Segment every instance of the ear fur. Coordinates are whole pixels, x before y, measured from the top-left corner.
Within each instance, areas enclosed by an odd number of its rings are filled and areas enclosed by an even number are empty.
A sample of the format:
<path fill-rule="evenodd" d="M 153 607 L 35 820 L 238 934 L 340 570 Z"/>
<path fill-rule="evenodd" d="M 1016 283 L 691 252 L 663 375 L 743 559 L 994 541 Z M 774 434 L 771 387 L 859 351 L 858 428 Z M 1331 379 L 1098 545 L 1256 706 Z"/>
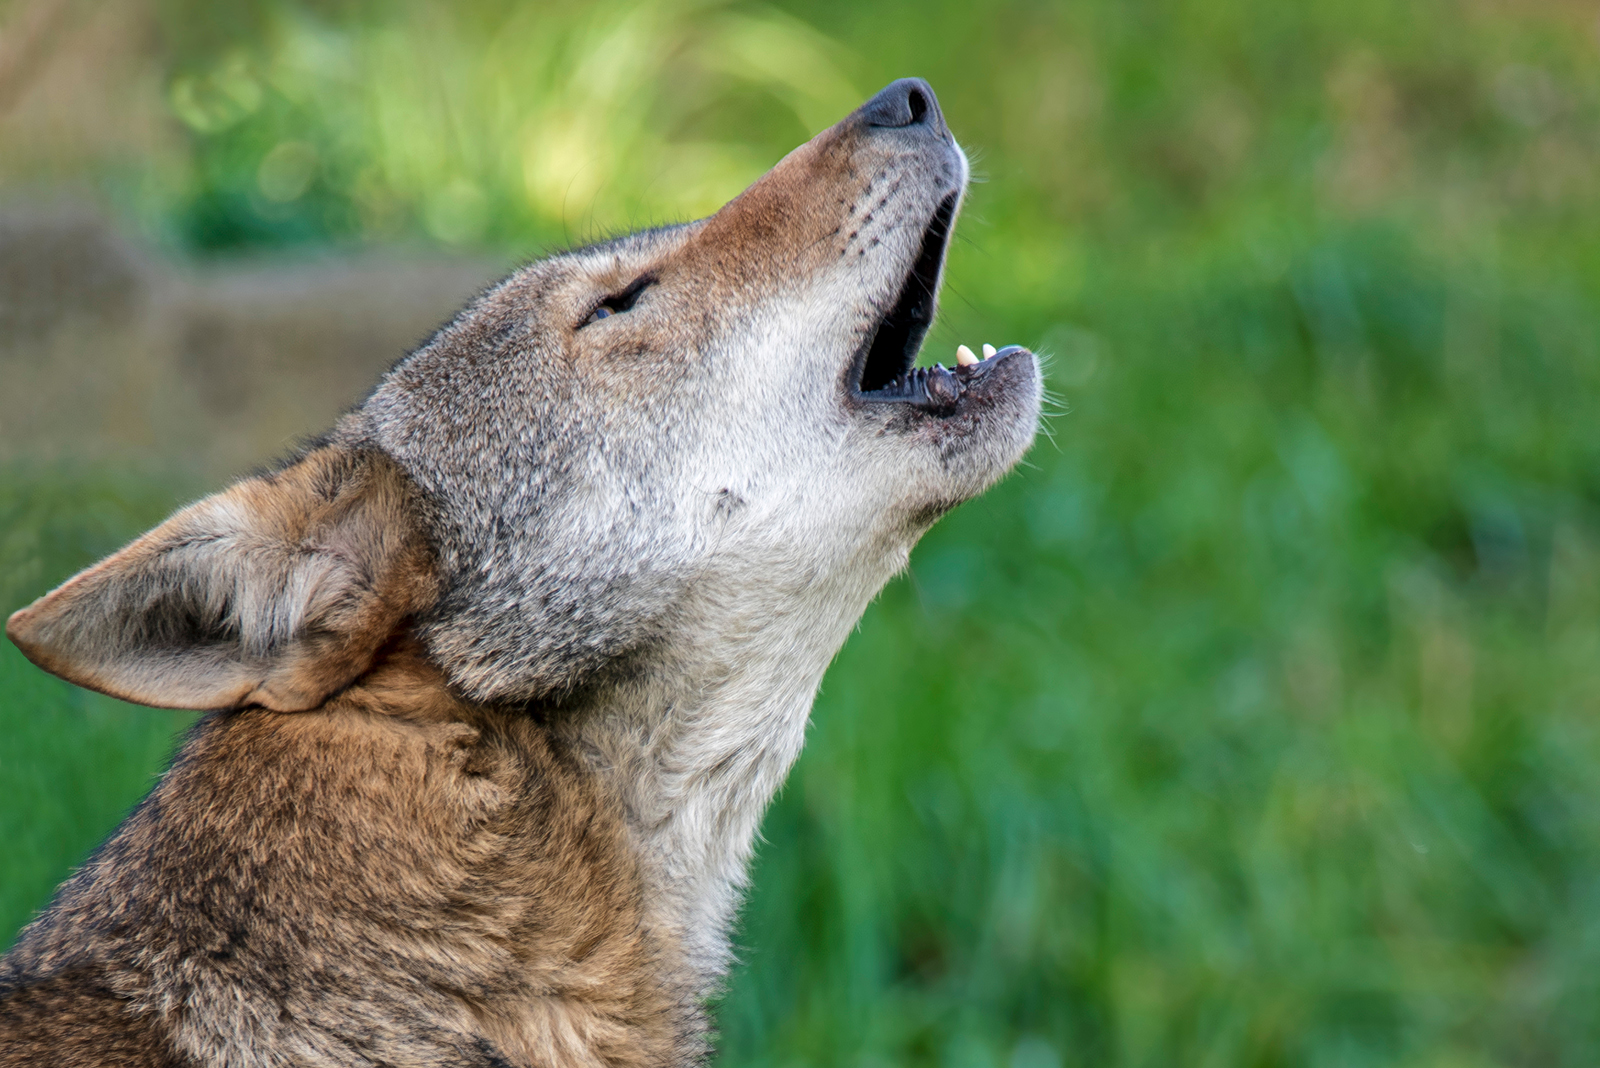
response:
<path fill-rule="evenodd" d="M 10 617 L 5 633 L 35 665 L 77 684 L 133 702 L 166 708 L 213 709 L 258 705 L 285 712 L 315 708 L 367 670 L 376 652 L 407 617 L 431 605 L 439 589 L 433 554 L 419 522 L 422 504 L 417 490 L 395 463 L 380 452 L 319 448 L 281 473 L 247 479 L 176 514 L 160 526 Z"/>

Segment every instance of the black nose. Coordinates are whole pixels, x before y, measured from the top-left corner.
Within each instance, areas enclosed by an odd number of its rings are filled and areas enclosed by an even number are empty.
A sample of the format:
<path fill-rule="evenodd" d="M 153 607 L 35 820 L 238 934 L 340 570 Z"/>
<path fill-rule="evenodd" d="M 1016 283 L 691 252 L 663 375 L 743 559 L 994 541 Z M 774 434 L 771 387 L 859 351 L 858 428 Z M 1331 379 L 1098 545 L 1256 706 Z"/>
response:
<path fill-rule="evenodd" d="M 924 124 L 936 128 L 942 127 L 943 122 L 937 99 L 927 82 L 919 78 L 903 78 L 892 83 L 870 99 L 859 109 L 859 113 L 868 125 L 882 127 L 905 127 Z"/>

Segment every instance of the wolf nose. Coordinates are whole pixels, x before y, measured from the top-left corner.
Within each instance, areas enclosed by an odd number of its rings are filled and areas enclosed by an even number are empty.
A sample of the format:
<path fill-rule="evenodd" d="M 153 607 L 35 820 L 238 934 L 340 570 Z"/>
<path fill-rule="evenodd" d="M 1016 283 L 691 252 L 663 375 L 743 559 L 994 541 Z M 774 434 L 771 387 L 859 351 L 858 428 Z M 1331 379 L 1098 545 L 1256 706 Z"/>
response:
<path fill-rule="evenodd" d="M 903 78 L 892 83 L 862 105 L 859 114 L 869 126 L 898 128 L 925 124 L 938 129 L 943 129 L 943 120 L 936 97 L 928 83 L 921 78 Z"/>

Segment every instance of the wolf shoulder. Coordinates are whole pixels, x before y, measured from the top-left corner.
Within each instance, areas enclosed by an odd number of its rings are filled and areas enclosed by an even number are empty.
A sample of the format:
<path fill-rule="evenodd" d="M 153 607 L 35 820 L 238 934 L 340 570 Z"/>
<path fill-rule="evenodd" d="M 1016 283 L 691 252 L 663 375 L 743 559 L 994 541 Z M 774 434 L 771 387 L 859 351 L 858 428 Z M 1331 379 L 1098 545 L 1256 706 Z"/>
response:
<path fill-rule="evenodd" d="M 635 974 L 661 957 L 661 947 L 642 927 L 642 887 L 617 803 L 532 717 L 508 715 L 454 699 L 423 657 L 401 648 L 361 682 L 314 712 L 278 713 L 261 709 L 211 714 L 199 722 L 159 785 L 22 934 L 0 973 L 0 1063 L 169 1067 L 196 1063 L 503 1064 L 522 1041 L 518 1024 L 542 997 L 562 1008 L 562 992 Z M 679 1016 L 669 991 L 660 988 L 610 1008 L 642 1023 L 626 1040 L 654 1047 L 649 1022 Z"/>

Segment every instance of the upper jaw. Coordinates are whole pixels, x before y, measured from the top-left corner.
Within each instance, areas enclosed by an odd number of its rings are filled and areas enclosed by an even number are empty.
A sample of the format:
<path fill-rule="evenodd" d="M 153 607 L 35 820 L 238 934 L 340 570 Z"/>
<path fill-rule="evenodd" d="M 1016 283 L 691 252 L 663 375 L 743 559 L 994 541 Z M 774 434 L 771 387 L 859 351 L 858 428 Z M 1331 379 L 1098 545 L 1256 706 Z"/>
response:
<path fill-rule="evenodd" d="M 873 318 L 867 325 L 862 342 L 852 356 L 847 378 L 848 394 L 859 403 L 911 401 L 903 387 L 935 314 L 944 263 L 960 200 L 960 188 L 947 192 L 939 198 L 922 233 L 917 252 L 897 282 L 886 308 L 875 308 Z"/>
<path fill-rule="evenodd" d="M 919 248 L 898 283 L 891 304 L 875 309 L 843 377 L 848 404 L 860 408 L 890 405 L 938 416 L 953 415 L 970 390 L 988 393 L 1004 384 L 987 380 L 996 366 L 1016 355 L 1033 356 L 1019 345 L 997 350 L 985 345 L 985 358 L 976 362 L 963 345 L 962 361 L 955 367 L 915 368 L 916 358 L 934 317 L 945 260 L 968 174 L 967 158 L 951 140 L 944 145 L 958 164 L 959 184 L 940 195 L 923 232 Z"/>

